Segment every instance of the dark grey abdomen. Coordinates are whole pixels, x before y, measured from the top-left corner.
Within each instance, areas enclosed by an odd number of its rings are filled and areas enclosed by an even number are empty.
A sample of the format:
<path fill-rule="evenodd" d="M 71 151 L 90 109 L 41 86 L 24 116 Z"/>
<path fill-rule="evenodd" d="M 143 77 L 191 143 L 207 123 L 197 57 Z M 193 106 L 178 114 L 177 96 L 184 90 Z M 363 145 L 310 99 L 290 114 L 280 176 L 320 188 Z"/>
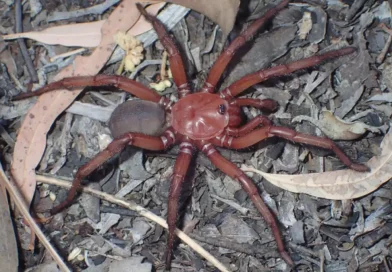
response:
<path fill-rule="evenodd" d="M 164 109 L 159 105 L 153 102 L 136 99 L 127 101 L 119 105 L 113 112 L 109 121 L 109 128 L 113 137 L 116 138 L 128 132 L 135 132 L 149 135 L 158 136 L 164 131 L 166 118 Z"/>

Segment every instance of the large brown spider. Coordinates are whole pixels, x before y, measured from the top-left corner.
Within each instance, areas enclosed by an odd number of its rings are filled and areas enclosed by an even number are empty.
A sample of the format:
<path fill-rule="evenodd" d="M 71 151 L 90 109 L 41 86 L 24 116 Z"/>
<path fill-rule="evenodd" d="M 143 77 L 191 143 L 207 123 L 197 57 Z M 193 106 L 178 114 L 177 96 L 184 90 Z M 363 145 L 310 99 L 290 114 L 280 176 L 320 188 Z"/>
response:
<path fill-rule="evenodd" d="M 274 216 L 259 195 L 259 190 L 249 178 L 233 163 L 227 160 L 216 150 L 215 146 L 236 149 L 242 149 L 253 145 L 267 138 L 276 136 L 290 141 L 332 150 L 341 161 L 348 167 L 357 171 L 368 171 L 365 165 L 352 162 L 339 148 L 334 142 L 329 139 L 299 133 L 286 127 L 274 126 L 268 118 L 260 115 L 242 126 L 241 106 L 251 106 L 262 110 L 273 111 L 277 109 L 277 102 L 269 99 L 264 100 L 247 98 L 234 98 L 248 88 L 269 78 L 289 74 L 298 70 L 318 65 L 326 60 L 353 53 L 355 49 L 349 47 L 314 56 L 284 65 L 280 65 L 267 69 L 263 69 L 248 75 L 235 82 L 228 87 L 215 94 L 216 88 L 221 76 L 236 51 L 254 36 L 260 28 L 278 12 L 288 5 L 289 0 L 285 0 L 267 12 L 259 19 L 255 21 L 232 42 L 221 54 L 211 69 L 203 88 L 198 92 L 192 93 L 189 86 L 181 56 L 174 42 L 158 19 L 148 14 L 139 3 L 138 7 L 141 13 L 152 23 L 160 41 L 168 53 L 169 59 L 174 81 L 178 89 L 179 100 L 175 103 L 137 82 L 121 76 L 103 75 L 67 78 L 57 82 L 53 82 L 33 93 L 19 95 L 16 99 L 20 99 L 48 92 L 57 89 L 91 86 L 113 85 L 141 99 L 155 103 L 170 117 L 168 127 L 160 137 L 132 132 L 123 132 L 111 142 L 106 149 L 95 156 L 91 161 L 80 168 L 76 174 L 66 200 L 51 210 L 52 214 L 59 212 L 71 203 L 80 187 L 81 181 L 109 159 L 123 150 L 128 144 L 145 149 L 158 151 L 167 149 L 175 144 L 179 144 L 180 151 L 174 167 L 168 203 L 168 213 L 167 220 L 169 228 L 166 267 L 170 267 L 171 258 L 177 215 L 179 195 L 192 157 L 197 149 L 203 152 L 217 168 L 239 182 L 248 194 L 257 209 L 264 218 L 270 227 L 277 243 L 277 247 L 283 259 L 292 267 L 293 262 L 285 248 Z"/>

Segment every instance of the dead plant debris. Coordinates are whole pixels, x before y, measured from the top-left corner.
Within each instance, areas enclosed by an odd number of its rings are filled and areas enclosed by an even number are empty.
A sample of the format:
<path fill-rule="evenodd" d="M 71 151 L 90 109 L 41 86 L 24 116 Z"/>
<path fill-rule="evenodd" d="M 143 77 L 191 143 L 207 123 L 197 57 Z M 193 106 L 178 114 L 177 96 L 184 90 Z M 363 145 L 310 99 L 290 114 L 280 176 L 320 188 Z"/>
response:
<path fill-rule="evenodd" d="M 13 102 L 8 99 L 19 92 L 30 91 L 60 78 L 78 75 L 115 74 L 127 54 L 132 62 L 123 73 L 147 86 L 151 84 L 171 99 L 177 99 L 162 46 L 135 6 L 133 0 L 93 1 L 49 1 L 35 0 L 22 2 L 22 18 L 15 17 L 15 1 L 0 1 L 0 57 L 0 160 L 7 175 L 12 175 L 45 234 L 62 253 L 69 266 L 79 271 L 163 271 L 163 255 L 166 245 L 164 231 L 165 223 L 150 221 L 155 215 L 166 218 L 168 193 L 177 148 L 161 154 L 129 148 L 89 177 L 87 191 L 113 195 L 122 206 L 114 205 L 111 199 L 83 193 L 69 209 L 49 219 L 48 210 L 66 197 L 66 190 L 46 183 L 44 177 L 36 184 L 36 172 L 70 179 L 78 168 L 106 146 L 112 140 L 106 123 L 116 106 L 128 99 L 128 95 L 103 88 L 87 88 L 85 93 L 61 91 L 35 99 Z M 341 163 L 322 150 L 278 141 L 239 151 L 222 150 L 223 155 L 231 161 L 261 174 L 248 173 L 257 184 L 263 198 L 280 222 L 286 245 L 299 271 L 391 271 L 392 197 L 391 179 L 392 137 L 389 130 L 392 107 L 391 1 L 335 1 L 327 0 L 323 6 L 309 0 L 305 3 L 293 3 L 273 20 L 266 33 L 257 36 L 232 64 L 221 83 L 222 89 L 244 75 L 259 69 L 300 59 L 321 52 L 351 45 L 357 48 L 356 55 L 327 62 L 321 66 L 253 86 L 246 96 L 250 98 L 273 98 L 281 107 L 269 116 L 275 123 L 294 128 L 298 131 L 333 138 L 350 157 L 369 166 L 372 172 L 362 174 L 342 169 Z M 194 169 L 182 193 L 180 218 L 182 229 L 205 249 L 204 257 L 212 256 L 208 262 L 193 250 L 197 245 L 181 244 L 175 248 L 172 271 L 215 271 L 212 263 L 222 271 L 290 271 L 275 249 L 276 245 L 266 223 L 259 216 L 246 194 L 235 181 L 222 174 L 200 154 L 195 160 Z M 200 86 L 212 64 L 230 39 L 277 1 L 242 1 L 236 0 L 198 1 L 177 0 L 151 4 L 147 9 L 158 16 L 177 39 L 190 77 L 198 76 L 193 85 Z M 19 210 L 23 210 L 23 199 L 11 197 L 17 208 L 1 200 L 1 208 L 5 211 L 10 209 L 20 249 L 19 266 L 27 271 L 58 271 L 55 260 L 66 269 L 36 224 L 24 221 Z M 33 85 L 14 38 L 26 38 L 27 50 L 39 81 Z M 114 36 L 127 31 L 139 40 L 131 47 L 115 48 Z M 0 260 L 0 268 L 18 261 L 13 240 L 5 242 L 10 254 Z M 24 33 L 15 34 L 14 21 L 23 19 Z M 245 108 L 244 113 L 249 119 L 261 114 L 259 110 Z M 33 252 L 28 250 L 35 233 L 40 240 Z M 1 179 L 2 187 L 8 181 L 4 175 Z M 2 219 L 9 223 L 6 211 Z M 130 204 L 135 211 L 128 210 Z"/>

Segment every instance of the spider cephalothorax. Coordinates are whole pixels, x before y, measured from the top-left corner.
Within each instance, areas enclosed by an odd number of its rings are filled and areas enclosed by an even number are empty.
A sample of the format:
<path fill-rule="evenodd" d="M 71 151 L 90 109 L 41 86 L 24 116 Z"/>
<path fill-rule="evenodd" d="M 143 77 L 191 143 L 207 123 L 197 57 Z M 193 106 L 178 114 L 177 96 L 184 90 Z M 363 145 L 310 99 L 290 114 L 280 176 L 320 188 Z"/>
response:
<path fill-rule="evenodd" d="M 221 76 L 236 51 L 251 38 L 267 21 L 288 4 L 289 0 L 284 0 L 279 4 L 266 12 L 264 16 L 255 21 L 224 50 L 212 68 L 202 89 L 198 92 L 192 93 L 188 84 L 184 67 L 179 51 L 161 23 L 154 17 L 146 13 L 142 6 L 138 5 L 139 10 L 153 25 L 161 42 L 168 54 L 174 81 L 178 89 L 179 100 L 175 103 L 135 81 L 119 76 L 100 75 L 88 77 L 67 78 L 50 84 L 31 94 L 21 95 L 18 99 L 40 94 L 59 88 L 71 88 L 87 86 L 113 85 L 143 100 L 153 102 L 160 106 L 156 110 L 157 114 L 165 112 L 170 116 L 167 128 L 158 136 L 143 134 L 139 132 L 120 130 L 126 122 L 126 108 L 115 111 L 115 116 L 119 115 L 121 120 L 111 128 L 116 137 L 109 146 L 77 171 L 66 201 L 53 208 L 52 213 L 56 213 L 70 204 L 79 188 L 81 180 L 128 145 L 131 145 L 150 150 L 164 150 L 176 144 L 180 145 L 180 151 L 174 167 L 169 196 L 167 221 L 169 226 L 168 249 L 166 265 L 170 266 L 177 214 L 178 201 L 183 183 L 192 157 L 196 150 L 203 152 L 217 168 L 239 182 L 247 193 L 257 209 L 271 228 L 281 256 L 290 265 L 294 264 L 285 248 L 275 218 L 260 196 L 258 188 L 236 165 L 226 159 L 216 150 L 215 146 L 237 149 L 246 148 L 269 137 L 279 137 L 290 141 L 332 150 L 347 167 L 357 171 L 368 171 L 365 165 L 354 163 L 329 139 L 299 133 L 286 127 L 274 126 L 268 118 L 261 115 L 242 125 L 241 106 L 251 106 L 266 111 L 275 111 L 278 104 L 270 99 L 235 98 L 251 86 L 272 77 L 285 75 L 298 70 L 318 65 L 324 61 L 353 53 L 355 49 L 350 47 L 328 52 L 291 63 L 257 71 L 235 82 L 228 87 L 216 93 L 216 87 Z M 152 105 L 142 105 L 148 107 Z"/>

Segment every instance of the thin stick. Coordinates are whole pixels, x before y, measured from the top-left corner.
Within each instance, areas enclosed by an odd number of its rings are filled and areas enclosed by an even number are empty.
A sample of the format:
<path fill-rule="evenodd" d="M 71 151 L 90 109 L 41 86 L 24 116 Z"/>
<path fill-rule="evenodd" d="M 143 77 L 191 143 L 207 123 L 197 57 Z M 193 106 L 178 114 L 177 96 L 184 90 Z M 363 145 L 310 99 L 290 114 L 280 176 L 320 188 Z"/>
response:
<path fill-rule="evenodd" d="M 325 257 L 324 250 L 322 249 L 319 251 L 320 255 L 320 272 L 324 272 L 324 267 Z"/>
<path fill-rule="evenodd" d="M 389 29 L 383 22 L 381 25 L 380 23 L 380 28 L 390 35 L 392 35 L 392 29 Z"/>
<path fill-rule="evenodd" d="M 389 34 L 388 38 L 383 49 L 382 49 L 380 53 L 377 57 L 376 59 L 376 63 L 380 64 L 381 63 L 384 61 L 385 57 L 388 52 L 390 46 L 392 42 L 392 30 L 387 27 L 383 22 L 379 27 L 385 32 Z"/>
<path fill-rule="evenodd" d="M 80 54 L 88 50 L 85 48 L 80 48 L 75 50 L 74 50 L 61 54 L 54 56 L 50 58 L 50 62 L 53 62 L 57 60 L 57 59 L 69 57 L 73 55 Z"/>
<path fill-rule="evenodd" d="M 140 206 L 135 203 L 127 201 L 117 198 L 112 195 L 99 191 L 86 187 L 82 187 L 83 192 L 91 194 L 97 197 L 107 201 L 129 209 L 135 211 L 140 215 L 145 217 L 167 229 L 168 227 L 165 219 L 156 215 L 144 208 Z M 208 261 L 218 269 L 224 272 L 230 271 L 220 262 L 192 239 L 187 235 L 183 232 L 176 228 L 175 233 L 180 239 Z M 40 175 L 36 175 L 37 181 L 49 184 L 55 185 L 66 188 L 70 188 L 72 184 L 71 182 L 54 178 L 44 176 Z"/>
<path fill-rule="evenodd" d="M 60 256 L 43 233 L 35 221 L 31 216 L 28 209 L 23 197 L 14 182 L 9 180 L 4 173 L 2 168 L 0 168 L 0 183 L 4 184 L 5 187 L 9 193 L 12 199 L 15 203 L 17 207 L 24 217 L 28 223 L 30 227 L 58 265 L 62 271 L 71 272 L 71 271 L 64 262 Z"/>
<path fill-rule="evenodd" d="M 19 46 L 28 71 L 32 82 L 36 83 L 39 81 L 37 73 L 33 63 L 29 55 L 24 39 L 17 39 L 18 44 Z M 21 0 L 16 0 L 15 3 L 15 31 L 16 33 L 23 32 L 22 21 L 22 13 Z"/>
<path fill-rule="evenodd" d="M 162 62 L 160 71 L 160 75 L 161 77 L 160 81 L 166 80 L 167 79 L 166 70 L 166 64 L 168 55 L 166 50 L 164 50 L 162 57 Z"/>

